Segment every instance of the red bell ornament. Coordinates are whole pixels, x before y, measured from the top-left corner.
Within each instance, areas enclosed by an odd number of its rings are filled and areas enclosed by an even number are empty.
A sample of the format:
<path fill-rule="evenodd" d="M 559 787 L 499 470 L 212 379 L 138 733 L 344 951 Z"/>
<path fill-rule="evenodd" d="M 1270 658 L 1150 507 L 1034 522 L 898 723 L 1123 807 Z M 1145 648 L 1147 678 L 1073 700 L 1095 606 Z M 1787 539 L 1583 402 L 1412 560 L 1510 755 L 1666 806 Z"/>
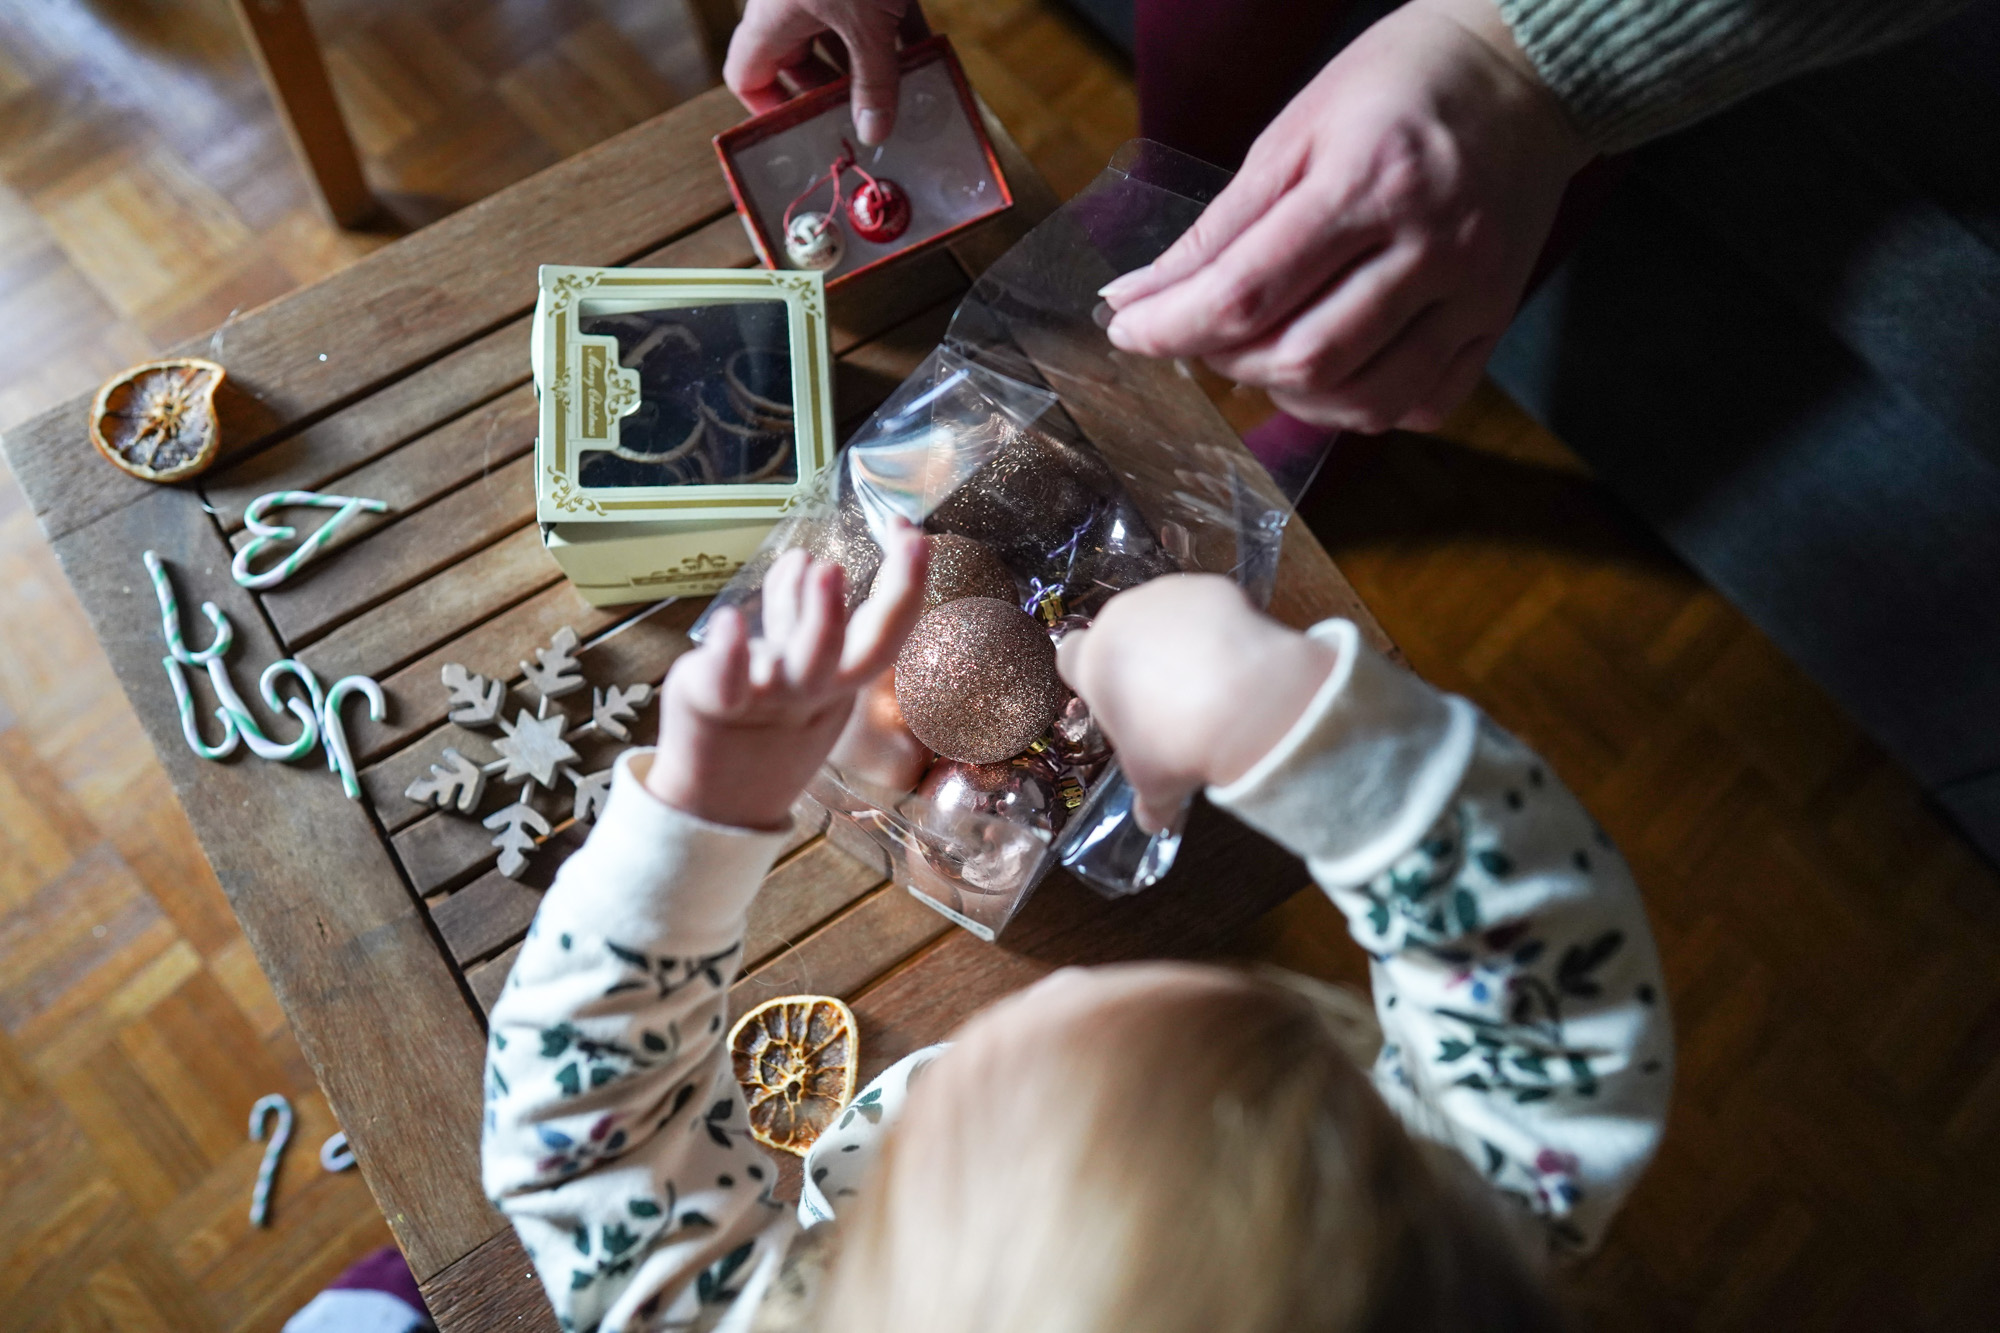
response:
<path fill-rule="evenodd" d="M 879 244 L 893 242 L 907 230 L 911 219 L 911 205 L 906 191 L 892 180 L 868 177 L 853 193 L 848 206 L 849 218 L 857 235 L 868 242 Z"/>

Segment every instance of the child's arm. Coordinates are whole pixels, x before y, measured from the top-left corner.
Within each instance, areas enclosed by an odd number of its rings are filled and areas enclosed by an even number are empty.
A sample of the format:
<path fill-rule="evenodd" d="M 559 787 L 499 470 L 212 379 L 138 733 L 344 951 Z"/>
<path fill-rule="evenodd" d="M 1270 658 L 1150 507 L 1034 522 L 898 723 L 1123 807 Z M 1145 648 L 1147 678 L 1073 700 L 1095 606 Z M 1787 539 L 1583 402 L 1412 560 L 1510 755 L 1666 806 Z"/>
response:
<path fill-rule="evenodd" d="M 486 1192 L 514 1223 L 565 1328 L 627 1328 L 663 1313 L 685 1319 L 770 1280 L 790 1233 L 788 1214 L 769 1197 L 776 1171 L 747 1134 L 745 1108 L 722 1043 L 728 990 L 740 967 L 745 912 L 787 831 L 789 807 L 839 734 L 859 686 L 887 668 L 920 608 L 925 543 L 912 532 L 891 534 L 880 591 L 845 625 L 840 570 L 797 554 L 780 560 L 765 581 L 765 638 L 751 642 L 739 615 L 718 614 L 705 644 L 677 661 L 662 693 L 659 748 L 622 758 L 600 822 L 550 888 L 490 1021 L 483 1170 Z"/>
<path fill-rule="evenodd" d="M 1062 670 L 1095 709 L 1135 782 L 1160 811 L 1203 783 L 1214 801 L 1304 857 L 1370 955 L 1384 1043 L 1376 1083 L 1413 1129 L 1453 1144 L 1498 1188 L 1525 1200 L 1565 1247 L 1591 1247 L 1659 1143 L 1671 1086 L 1672 1041 L 1656 955 L 1641 901 L 1622 857 L 1545 765 L 1464 700 L 1443 695 L 1365 646 L 1349 622 L 1326 621 L 1302 637 L 1257 614 L 1220 579 L 1161 580 L 1113 600 L 1092 630 L 1064 642 Z M 1197 661 L 1200 687 L 1160 664 Z"/>

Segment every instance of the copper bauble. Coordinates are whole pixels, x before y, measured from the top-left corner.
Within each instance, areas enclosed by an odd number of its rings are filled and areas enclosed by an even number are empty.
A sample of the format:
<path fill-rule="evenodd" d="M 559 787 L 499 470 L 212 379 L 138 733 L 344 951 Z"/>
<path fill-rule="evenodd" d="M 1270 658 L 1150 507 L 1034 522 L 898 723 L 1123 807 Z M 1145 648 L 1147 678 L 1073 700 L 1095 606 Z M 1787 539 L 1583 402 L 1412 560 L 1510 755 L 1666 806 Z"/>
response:
<path fill-rule="evenodd" d="M 893 672 L 885 672 L 860 692 L 854 708 L 828 759 L 854 794 L 854 799 L 839 802 L 841 808 L 853 811 L 872 805 L 870 788 L 893 793 L 907 792 L 917 785 L 934 758 L 906 726 L 895 698 Z"/>
<path fill-rule="evenodd" d="M 942 756 L 968 763 L 994 763 L 1017 755 L 1048 728 L 1062 702 L 1063 688 L 1056 674 L 1055 649 L 1039 623 L 1008 601 L 970 596 L 944 603 L 922 615 L 895 663 L 895 694 L 907 724 L 920 741 Z"/>
<path fill-rule="evenodd" d="M 931 536 L 923 608 L 926 612 L 945 602 L 965 597 L 981 597 L 1013 602 L 1016 596 L 1015 580 L 1005 565 L 988 545 L 970 538 L 949 534 Z"/>
<path fill-rule="evenodd" d="M 1040 431 L 1017 431 L 934 510 L 925 524 L 933 532 L 954 533 L 984 541 L 1022 568 L 1037 568 L 1089 524 L 1094 512 L 1117 485 L 1107 466 L 1091 452 L 1062 443 Z"/>

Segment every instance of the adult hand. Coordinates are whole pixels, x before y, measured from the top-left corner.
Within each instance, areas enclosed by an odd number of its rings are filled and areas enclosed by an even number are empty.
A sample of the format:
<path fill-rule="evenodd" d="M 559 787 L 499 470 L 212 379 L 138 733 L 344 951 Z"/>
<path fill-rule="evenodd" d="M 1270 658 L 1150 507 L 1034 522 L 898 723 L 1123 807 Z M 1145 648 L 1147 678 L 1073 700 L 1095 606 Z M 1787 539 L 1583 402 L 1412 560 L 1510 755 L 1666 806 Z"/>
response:
<path fill-rule="evenodd" d="M 1324 68 L 1259 137 L 1238 176 L 1161 259 L 1108 285 L 1103 297 L 1117 311 L 1107 334 L 1120 349 L 1156 356 L 1200 356 L 1226 377 L 1267 389 L 1276 405 L 1306 421 L 1374 433 L 1396 427 L 1432 430 L 1471 389 L 1516 308 L 1569 179 L 1591 154 L 1515 42 L 1491 0 L 1413 0 L 1365 32 Z"/>
<path fill-rule="evenodd" d="M 828 754 L 853 709 L 857 691 L 890 667 L 921 611 L 929 544 L 920 532 L 905 525 L 889 533 L 873 593 L 849 619 L 845 615 L 844 572 L 839 565 L 813 559 L 799 548 L 776 560 L 763 584 L 763 635 L 752 641 L 742 615 L 731 607 L 717 613 L 702 644 L 674 663 L 663 688 L 657 749 L 644 783 L 661 801 L 714 823 L 760 829 L 784 827 L 790 806 Z"/>
<path fill-rule="evenodd" d="M 1155 579 L 1112 597 L 1089 629 L 1066 635 L 1057 653 L 1060 675 L 1085 701 L 1117 753 L 1123 771 L 1135 789 L 1140 823 L 1149 830 L 1164 827 L 1190 793 L 1206 785 L 1235 782 L 1276 744 L 1303 713 L 1336 663 L 1336 650 L 1289 629 L 1254 609 L 1233 582 L 1216 575 L 1179 575 Z"/>
<path fill-rule="evenodd" d="M 813 43 L 830 35 L 841 43 L 852 79 L 851 102 L 855 129 L 864 146 L 883 143 L 893 128 L 898 92 L 897 39 L 900 31 L 909 40 L 926 34 L 923 18 L 914 0 L 750 0 L 731 41 L 724 69 L 724 82 L 753 113 L 768 110 L 807 87 L 830 81 L 838 75 L 813 53 Z"/>

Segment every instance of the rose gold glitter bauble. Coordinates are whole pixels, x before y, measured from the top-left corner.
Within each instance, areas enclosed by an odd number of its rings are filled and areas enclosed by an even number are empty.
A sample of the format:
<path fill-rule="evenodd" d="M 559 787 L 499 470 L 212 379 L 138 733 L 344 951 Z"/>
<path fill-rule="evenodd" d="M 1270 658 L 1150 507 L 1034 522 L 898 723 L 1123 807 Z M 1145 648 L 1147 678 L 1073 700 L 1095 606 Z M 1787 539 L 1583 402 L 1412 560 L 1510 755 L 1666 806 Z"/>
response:
<path fill-rule="evenodd" d="M 860 692 L 853 711 L 828 760 L 856 791 L 854 801 L 841 800 L 840 807 L 851 811 L 869 806 L 864 796 L 865 785 L 901 794 L 914 788 L 932 763 L 933 755 L 920 743 L 905 724 L 895 698 L 893 672 L 885 672 Z"/>
<path fill-rule="evenodd" d="M 1116 480 L 1101 458 L 1036 431 L 1017 432 L 933 511 L 925 525 L 932 532 L 964 535 L 989 543 L 1004 557 L 1030 566 L 1040 563 L 1088 523 L 1102 500 L 1116 489 Z"/>
<path fill-rule="evenodd" d="M 864 600 L 879 570 L 882 555 L 857 504 L 845 503 L 829 518 L 810 521 L 804 530 L 802 543 L 815 558 L 840 564 L 845 572 L 845 602 L 850 611 Z"/>
<path fill-rule="evenodd" d="M 974 539 L 950 534 L 941 534 L 930 537 L 930 552 L 925 584 L 923 608 L 926 612 L 943 603 L 965 597 L 983 597 L 1014 603 L 1017 591 L 1013 576 L 991 548 Z"/>
<path fill-rule="evenodd" d="M 1054 647 L 1039 623 L 1009 602 L 970 596 L 945 603 L 922 615 L 901 651 L 895 668 L 895 692 L 905 720 L 918 739 L 942 756 L 968 763 L 995 763 L 1017 755 L 1048 728 L 1061 704 L 1064 690 L 1056 674 Z"/>

